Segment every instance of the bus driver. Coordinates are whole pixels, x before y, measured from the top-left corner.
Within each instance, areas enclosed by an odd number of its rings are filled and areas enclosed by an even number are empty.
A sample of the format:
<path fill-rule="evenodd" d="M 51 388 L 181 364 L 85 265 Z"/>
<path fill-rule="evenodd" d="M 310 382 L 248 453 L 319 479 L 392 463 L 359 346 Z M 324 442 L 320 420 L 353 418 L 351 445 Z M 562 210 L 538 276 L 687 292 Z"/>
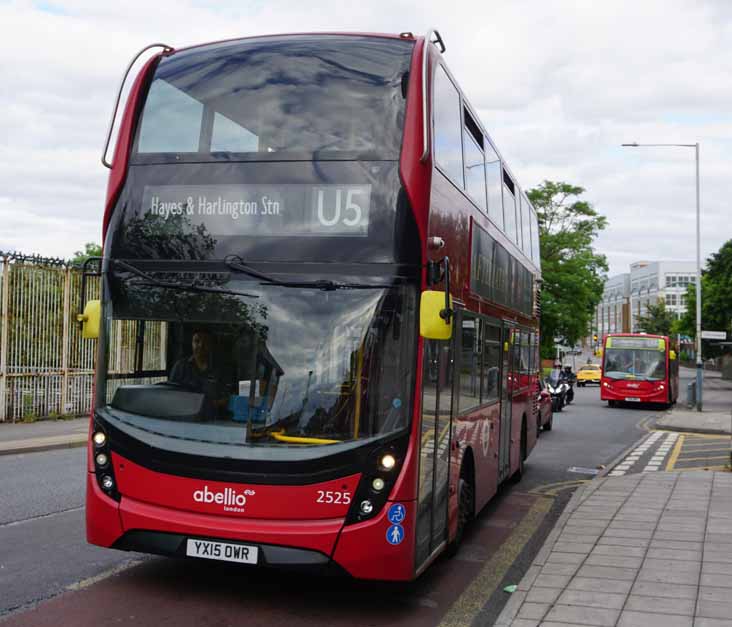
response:
<path fill-rule="evenodd" d="M 215 370 L 211 362 L 211 335 L 206 329 L 196 329 L 192 336 L 192 356 L 184 357 L 177 361 L 170 372 L 169 380 L 189 390 L 204 394 L 206 401 L 205 417 L 209 418 L 214 417 L 227 407 L 227 396 L 221 381 L 220 373 Z"/>

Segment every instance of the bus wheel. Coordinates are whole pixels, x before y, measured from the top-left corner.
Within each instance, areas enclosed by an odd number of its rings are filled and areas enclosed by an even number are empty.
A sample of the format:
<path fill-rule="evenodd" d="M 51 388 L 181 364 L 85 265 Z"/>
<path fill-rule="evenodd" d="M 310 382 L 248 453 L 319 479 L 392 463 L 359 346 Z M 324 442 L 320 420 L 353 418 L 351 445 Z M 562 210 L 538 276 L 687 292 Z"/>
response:
<path fill-rule="evenodd" d="M 461 468 L 461 473 L 458 486 L 458 518 L 457 529 L 455 537 L 448 545 L 446 551 L 448 557 L 452 557 L 456 555 L 464 535 L 465 528 L 474 515 L 474 490 L 473 481 L 467 466 L 463 465 Z"/>
<path fill-rule="evenodd" d="M 616 401 L 612 400 L 609 400 L 608 403 L 608 407 L 612 408 L 616 407 Z"/>

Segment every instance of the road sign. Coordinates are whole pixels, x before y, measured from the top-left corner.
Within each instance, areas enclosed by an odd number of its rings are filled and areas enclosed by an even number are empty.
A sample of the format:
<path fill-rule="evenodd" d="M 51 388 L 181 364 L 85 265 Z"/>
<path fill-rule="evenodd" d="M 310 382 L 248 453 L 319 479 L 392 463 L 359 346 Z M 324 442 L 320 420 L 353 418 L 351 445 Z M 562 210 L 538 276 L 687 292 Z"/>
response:
<path fill-rule="evenodd" d="M 727 335 L 726 331 L 712 331 L 702 330 L 701 335 L 702 339 L 719 340 L 727 340 Z"/>

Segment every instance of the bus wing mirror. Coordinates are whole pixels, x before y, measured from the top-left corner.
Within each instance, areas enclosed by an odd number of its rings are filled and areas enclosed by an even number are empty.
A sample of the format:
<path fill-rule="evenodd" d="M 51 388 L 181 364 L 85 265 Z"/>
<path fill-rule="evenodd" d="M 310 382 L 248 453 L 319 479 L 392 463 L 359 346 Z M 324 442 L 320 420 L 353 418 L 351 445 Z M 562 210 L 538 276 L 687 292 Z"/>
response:
<path fill-rule="evenodd" d="M 97 339 L 99 336 L 101 313 L 101 304 L 100 300 L 91 300 L 86 303 L 83 314 L 77 315 L 77 320 L 82 323 L 82 337 L 85 339 Z"/>
<path fill-rule="evenodd" d="M 424 339 L 445 340 L 451 339 L 452 334 L 452 316 L 445 317 L 443 313 L 445 309 L 445 291 L 427 290 L 421 293 L 420 312 L 420 334 Z M 450 297 L 450 305 L 452 305 L 452 300 Z"/>
<path fill-rule="evenodd" d="M 676 352 L 674 350 L 670 350 L 669 353 L 669 359 L 672 361 L 676 360 L 677 358 Z"/>

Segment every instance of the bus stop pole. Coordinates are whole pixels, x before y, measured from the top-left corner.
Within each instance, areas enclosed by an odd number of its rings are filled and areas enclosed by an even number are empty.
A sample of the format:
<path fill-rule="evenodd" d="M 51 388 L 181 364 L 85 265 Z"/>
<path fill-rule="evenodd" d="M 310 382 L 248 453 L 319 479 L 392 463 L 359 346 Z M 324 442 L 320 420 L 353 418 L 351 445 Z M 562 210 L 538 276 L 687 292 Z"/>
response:
<path fill-rule="evenodd" d="M 696 179 L 696 269 L 696 336 L 697 340 L 696 381 L 696 403 L 697 411 L 701 412 L 703 404 L 703 368 L 702 351 L 701 322 L 701 300 L 702 296 L 701 287 L 701 264 L 700 241 L 700 193 L 699 170 L 699 143 L 695 143 Z"/>

